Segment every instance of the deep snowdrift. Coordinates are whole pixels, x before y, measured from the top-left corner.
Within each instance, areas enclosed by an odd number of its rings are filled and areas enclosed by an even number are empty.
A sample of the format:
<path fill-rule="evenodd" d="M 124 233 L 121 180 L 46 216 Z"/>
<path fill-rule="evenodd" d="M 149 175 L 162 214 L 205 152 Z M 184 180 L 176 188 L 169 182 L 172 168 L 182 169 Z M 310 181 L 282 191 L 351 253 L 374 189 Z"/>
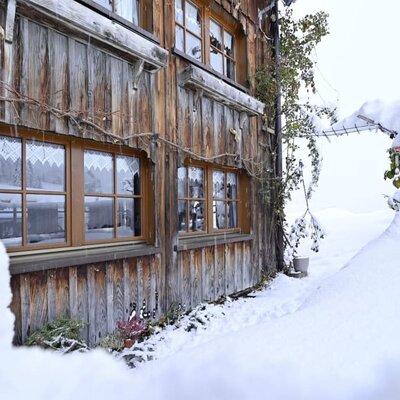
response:
<path fill-rule="evenodd" d="M 207 339 L 202 341 L 188 334 L 187 342 L 193 341 L 192 346 L 182 346 L 183 350 L 168 354 L 136 370 L 130 370 L 101 351 L 60 357 L 56 354 L 35 349 L 13 349 L 9 346 L 13 320 L 5 306 L 11 300 L 3 250 L 0 264 L 0 313 L 1 327 L 0 398 L 6 400 L 88 399 L 133 398 L 142 397 L 152 399 L 246 399 L 253 398 L 296 399 L 397 399 L 400 387 L 395 378 L 400 374 L 400 350 L 398 335 L 400 331 L 400 263 L 398 259 L 398 245 L 400 238 L 400 216 L 398 212 L 391 225 L 381 236 L 364 247 L 343 269 L 324 280 L 315 273 L 303 280 L 296 280 L 280 275 L 270 289 L 260 292 L 255 299 L 234 303 L 226 314 L 233 313 L 228 321 L 223 317 L 210 328 Z M 318 267 L 324 269 L 324 258 L 319 258 Z M 346 222 L 351 230 L 351 215 Z M 237 328 L 229 328 L 233 319 Z"/>

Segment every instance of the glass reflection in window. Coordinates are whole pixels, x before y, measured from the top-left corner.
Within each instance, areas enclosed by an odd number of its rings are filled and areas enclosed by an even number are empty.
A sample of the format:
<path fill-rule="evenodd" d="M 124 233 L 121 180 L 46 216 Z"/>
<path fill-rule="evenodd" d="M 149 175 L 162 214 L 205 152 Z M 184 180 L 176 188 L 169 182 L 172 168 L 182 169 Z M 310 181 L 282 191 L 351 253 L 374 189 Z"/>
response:
<path fill-rule="evenodd" d="M 85 214 L 85 240 L 93 240 L 110 239 L 114 237 L 114 213 L 113 209 L 114 205 L 113 198 L 103 197 L 97 197 L 85 196 L 84 202 Z"/>
<path fill-rule="evenodd" d="M 22 153 L 22 145 L 20 139 L 0 136 L 0 189 L 13 189 L 17 190 L 21 189 Z"/>
<path fill-rule="evenodd" d="M 65 196 L 61 195 L 45 195 L 27 194 L 27 240 L 29 244 L 46 243 L 56 243 L 65 242 L 66 238 L 65 231 Z"/>
<path fill-rule="evenodd" d="M 26 168 L 27 190 L 64 191 L 65 189 L 65 150 L 64 146 L 37 141 L 27 140 L 26 143 Z"/>
<path fill-rule="evenodd" d="M 136 158 L 131 156 L 117 155 L 117 194 L 125 194 L 138 195 L 141 193 L 141 189 L 139 169 L 139 160 Z"/>
<path fill-rule="evenodd" d="M 12 194 L 0 193 L 0 238 L 6 247 L 15 246 L 22 246 L 22 196 L 19 194 Z"/>
<path fill-rule="evenodd" d="M 86 193 L 93 193 L 110 194 L 114 192 L 114 174 L 113 159 L 112 155 L 108 153 L 90 150 L 85 150 L 84 155 L 84 184 Z"/>

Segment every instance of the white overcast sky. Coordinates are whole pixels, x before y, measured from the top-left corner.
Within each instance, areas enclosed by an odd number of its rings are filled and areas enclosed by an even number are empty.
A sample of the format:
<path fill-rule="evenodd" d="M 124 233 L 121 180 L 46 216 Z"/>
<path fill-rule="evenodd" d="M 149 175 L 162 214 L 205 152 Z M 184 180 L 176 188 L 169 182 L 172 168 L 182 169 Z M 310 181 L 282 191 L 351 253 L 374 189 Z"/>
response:
<path fill-rule="evenodd" d="M 297 0 L 292 6 L 296 16 L 323 10 L 329 14 L 330 34 L 317 46 L 316 55 L 318 66 L 316 74 L 317 87 L 322 101 L 337 104 L 339 117 L 343 118 L 351 114 L 361 106 L 364 102 L 378 98 L 388 101 L 400 99 L 400 21 L 400 0 Z M 324 160 L 319 187 L 311 203 L 315 210 L 331 207 L 343 208 L 353 212 L 367 212 L 385 209 L 386 203 L 382 194 L 392 194 L 395 188 L 383 178 L 383 174 L 388 165 L 386 149 L 390 147 L 391 141 L 381 133 L 366 132 L 359 135 L 351 135 L 332 139 L 330 143 L 325 139 L 319 139 L 319 146 Z M 294 205 L 295 213 L 299 212 L 304 206 L 298 196 Z"/>

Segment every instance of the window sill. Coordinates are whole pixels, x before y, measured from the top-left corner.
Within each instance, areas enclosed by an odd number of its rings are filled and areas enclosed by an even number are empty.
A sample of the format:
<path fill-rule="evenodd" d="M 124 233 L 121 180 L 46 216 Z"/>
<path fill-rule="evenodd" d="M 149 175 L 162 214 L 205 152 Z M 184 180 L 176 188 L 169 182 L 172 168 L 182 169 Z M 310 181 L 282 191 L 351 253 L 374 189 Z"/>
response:
<path fill-rule="evenodd" d="M 10 260 L 10 273 L 13 275 L 23 273 L 39 271 L 50 269 L 82 265 L 91 263 L 111 261 L 121 259 L 152 255 L 160 253 L 160 249 L 143 242 L 139 243 L 134 243 L 104 246 L 90 246 L 75 248 L 68 248 L 53 250 L 12 253 L 9 254 Z"/>
<path fill-rule="evenodd" d="M 45 18 L 55 21 L 58 28 L 62 25 L 75 32 L 79 35 L 84 35 L 90 38 L 96 39 L 104 44 L 115 48 L 138 61 L 144 61 L 144 69 L 150 72 L 155 72 L 167 66 L 168 55 L 168 51 L 142 35 L 133 31 L 86 6 L 75 1 L 43 0 L 31 0 L 22 2 L 26 9 L 24 12 L 29 17 L 33 8 L 33 12 L 39 12 Z"/>
<path fill-rule="evenodd" d="M 179 243 L 175 246 L 174 251 L 183 251 L 206 247 L 219 245 L 233 243 L 241 242 L 250 241 L 254 239 L 254 235 L 250 234 L 230 233 L 225 234 L 209 235 L 204 235 L 196 237 L 184 238 L 179 239 Z"/>
<path fill-rule="evenodd" d="M 194 65 L 191 65 L 180 74 L 179 81 L 179 85 L 193 89 L 203 93 L 207 96 L 232 108 L 245 113 L 250 116 L 262 115 L 264 110 L 264 104 L 255 98 L 249 95 L 231 84 L 226 82 L 212 73 Z"/>

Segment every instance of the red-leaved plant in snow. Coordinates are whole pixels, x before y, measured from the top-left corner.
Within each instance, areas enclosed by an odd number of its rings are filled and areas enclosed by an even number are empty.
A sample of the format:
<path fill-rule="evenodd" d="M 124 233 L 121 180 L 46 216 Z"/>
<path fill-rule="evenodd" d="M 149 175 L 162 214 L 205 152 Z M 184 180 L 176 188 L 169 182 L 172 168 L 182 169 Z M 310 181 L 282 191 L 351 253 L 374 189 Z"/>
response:
<path fill-rule="evenodd" d="M 129 320 L 121 320 L 117 321 L 116 326 L 118 331 L 124 339 L 132 339 L 136 340 L 139 337 L 145 332 L 147 328 L 146 323 L 142 320 L 135 316 Z"/>

